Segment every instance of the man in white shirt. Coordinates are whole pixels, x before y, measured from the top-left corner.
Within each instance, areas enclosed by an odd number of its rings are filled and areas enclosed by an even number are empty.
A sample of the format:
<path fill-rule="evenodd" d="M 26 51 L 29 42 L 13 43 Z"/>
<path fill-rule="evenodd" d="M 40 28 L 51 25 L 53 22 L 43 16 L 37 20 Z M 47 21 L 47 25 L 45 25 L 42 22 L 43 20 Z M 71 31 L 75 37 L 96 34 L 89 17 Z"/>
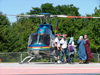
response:
<path fill-rule="evenodd" d="M 60 42 L 59 38 L 61 35 L 60 34 L 56 34 L 55 43 L 55 47 L 56 53 L 57 59 L 55 61 L 56 63 L 58 58 L 58 62 L 59 61 L 60 57 Z"/>
<path fill-rule="evenodd" d="M 67 62 L 65 63 L 69 62 L 68 55 L 67 42 L 67 38 L 66 40 L 67 35 L 65 34 L 63 34 L 63 37 L 60 42 L 61 48 L 60 46 L 61 50 L 61 55 L 60 60 L 61 62 L 65 62 L 63 58 L 65 52 Z"/>

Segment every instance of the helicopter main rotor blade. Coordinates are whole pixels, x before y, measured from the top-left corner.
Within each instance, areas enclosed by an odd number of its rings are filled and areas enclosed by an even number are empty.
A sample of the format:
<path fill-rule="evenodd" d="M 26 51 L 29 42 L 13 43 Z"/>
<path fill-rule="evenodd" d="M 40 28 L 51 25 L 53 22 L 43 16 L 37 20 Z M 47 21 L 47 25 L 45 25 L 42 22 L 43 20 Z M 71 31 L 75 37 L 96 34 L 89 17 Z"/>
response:
<path fill-rule="evenodd" d="M 67 18 L 100 18 L 100 17 L 92 17 L 80 16 L 67 16 Z"/>
<path fill-rule="evenodd" d="M 44 15 L 11 15 L 5 14 L 5 16 L 12 16 L 21 17 L 25 18 L 23 17 L 54 17 L 67 18 L 100 18 L 100 17 L 93 17 L 81 16 L 73 16 L 61 15 L 52 15 L 48 16 Z"/>
<path fill-rule="evenodd" d="M 92 17 L 80 16 L 73 16 L 61 15 L 50 15 L 50 17 L 57 17 L 70 18 L 100 18 L 100 17 Z"/>
<path fill-rule="evenodd" d="M 11 15 L 5 14 L 5 16 L 12 16 L 23 17 L 44 17 L 44 15 Z"/>

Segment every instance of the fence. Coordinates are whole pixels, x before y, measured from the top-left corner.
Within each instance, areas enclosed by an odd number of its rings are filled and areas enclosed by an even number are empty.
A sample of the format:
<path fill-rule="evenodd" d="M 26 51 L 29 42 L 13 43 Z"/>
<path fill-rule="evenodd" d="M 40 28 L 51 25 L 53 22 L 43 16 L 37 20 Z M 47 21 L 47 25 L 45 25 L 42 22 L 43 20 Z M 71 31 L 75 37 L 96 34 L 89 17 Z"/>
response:
<path fill-rule="evenodd" d="M 6 53 L 0 53 L 0 61 L 3 62 L 19 62 L 27 56 L 28 56 L 28 53 L 26 52 L 8 52 Z M 38 59 L 36 58 L 31 61 L 33 62 L 50 62 L 50 61 L 54 62 L 54 58 L 50 59 L 51 58 L 44 58 Z M 91 59 L 91 62 L 100 62 L 100 54 L 96 53 L 92 53 L 93 55 L 93 59 Z M 79 61 L 77 52 L 75 55 L 74 61 L 77 62 Z"/>

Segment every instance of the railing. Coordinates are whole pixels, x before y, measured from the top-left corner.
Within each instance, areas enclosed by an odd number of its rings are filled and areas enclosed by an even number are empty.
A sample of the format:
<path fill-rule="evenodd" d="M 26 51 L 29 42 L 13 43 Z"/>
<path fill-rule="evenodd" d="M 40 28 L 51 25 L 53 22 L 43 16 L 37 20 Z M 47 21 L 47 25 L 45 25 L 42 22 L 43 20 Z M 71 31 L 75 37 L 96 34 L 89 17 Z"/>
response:
<path fill-rule="evenodd" d="M 19 62 L 23 60 L 21 59 L 24 59 L 27 55 L 28 57 L 28 53 L 26 52 L 8 52 L 6 53 L 0 53 L 0 62 Z M 54 62 L 54 58 L 51 59 L 47 57 L 48 58 L 42 58 L 40 59 L 36 58 L 31 61 L 33 62 L 51 62 L 49 61 Z M 93 59 L 91 59 L 91 62 L 100 62 L 100 54 L 96 53 L 92 53 L 93 55 Z M 75 62 L 78 62 L 79 61 L 78 56 L 78 54 L 76 52 L 74 59 Z"/>

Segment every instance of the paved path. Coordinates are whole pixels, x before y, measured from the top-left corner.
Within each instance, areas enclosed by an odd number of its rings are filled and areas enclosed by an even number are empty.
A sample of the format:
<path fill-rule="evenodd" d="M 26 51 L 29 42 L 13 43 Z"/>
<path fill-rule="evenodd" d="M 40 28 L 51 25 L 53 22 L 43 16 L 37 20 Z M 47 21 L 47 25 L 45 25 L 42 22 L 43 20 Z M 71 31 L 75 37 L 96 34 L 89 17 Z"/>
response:
<path fill-rule="evenodd" d="M 40 74 L 47 75 L 82 75 L 80 74 L 85 75 L 83 74 L 87 75 L 90 74 L 88 75 L 93 75 L 91 74 L 96 75 L 100 75 L 100 63 L 96 63 L 84 64 L 77 64 L 79 63 L 71 64 L 62 64 L 48 63 L 32 63 L 26 64 L 12 63 L 0 63 L 0 75 L 4 75 L 8 74 L 6 75 L 12 75 L 10 74 L 15 75 L 13 74 L 18 75 L 37 75 L 35 74 L 42 75 Z"/>

